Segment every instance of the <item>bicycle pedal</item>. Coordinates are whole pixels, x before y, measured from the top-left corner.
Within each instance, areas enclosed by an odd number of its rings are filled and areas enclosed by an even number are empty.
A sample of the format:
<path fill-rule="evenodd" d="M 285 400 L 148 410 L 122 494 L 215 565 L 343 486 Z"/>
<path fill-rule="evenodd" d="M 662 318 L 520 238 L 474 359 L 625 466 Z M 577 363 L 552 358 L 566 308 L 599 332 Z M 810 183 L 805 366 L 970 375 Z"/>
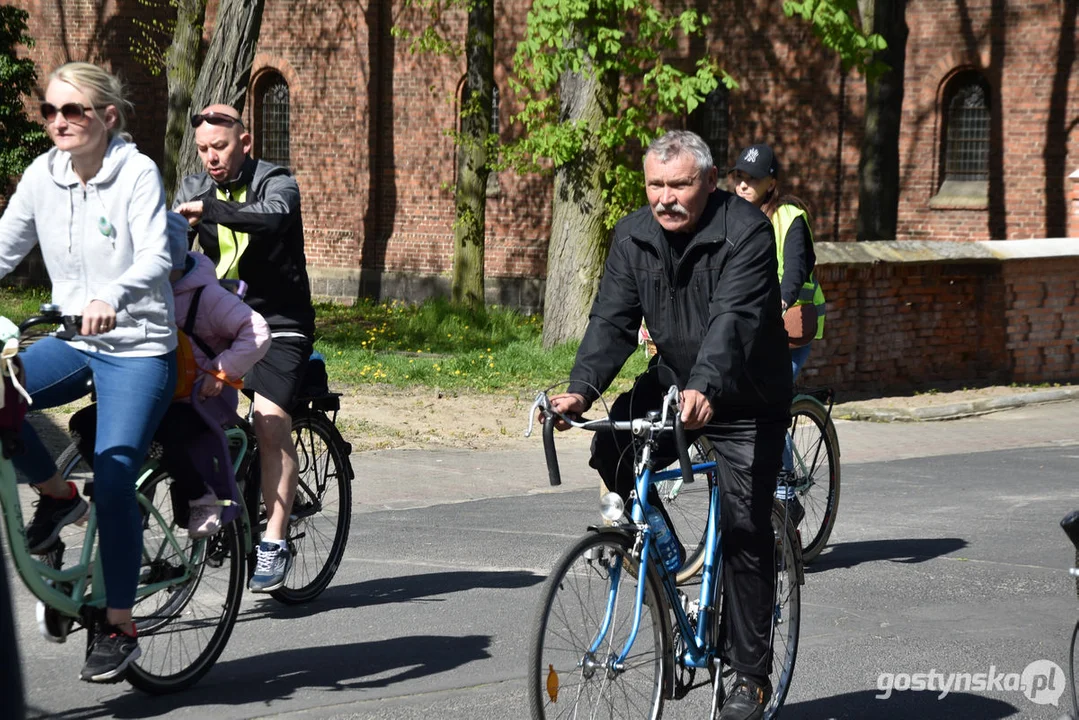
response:
<path fill-rule="evenodd" d="M 37 601 L 35 613 L 39 631 L 47 641 L 58 644 L 65 643 L 74 623 L 74 619 L 63 615 L 53 608 L 46 606 L 43 602 Z"/>

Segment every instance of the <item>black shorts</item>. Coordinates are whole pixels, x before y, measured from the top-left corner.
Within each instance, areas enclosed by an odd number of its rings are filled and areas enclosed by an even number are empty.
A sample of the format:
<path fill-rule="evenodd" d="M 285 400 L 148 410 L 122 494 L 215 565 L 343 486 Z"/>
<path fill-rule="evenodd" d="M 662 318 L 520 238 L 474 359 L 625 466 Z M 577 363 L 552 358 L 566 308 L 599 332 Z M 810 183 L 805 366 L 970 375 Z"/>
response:
<path fill-rule="evenodd" d="M 268 352 L 252 369 L 244 378 L 244 393 L 250 397 L 256 393 L 266 398 L 284 410 L 291 411 L 292 405 L 301 386 L 313 347 L 311 340 L 305 337 L 282 336 L 272 338 Z"/>

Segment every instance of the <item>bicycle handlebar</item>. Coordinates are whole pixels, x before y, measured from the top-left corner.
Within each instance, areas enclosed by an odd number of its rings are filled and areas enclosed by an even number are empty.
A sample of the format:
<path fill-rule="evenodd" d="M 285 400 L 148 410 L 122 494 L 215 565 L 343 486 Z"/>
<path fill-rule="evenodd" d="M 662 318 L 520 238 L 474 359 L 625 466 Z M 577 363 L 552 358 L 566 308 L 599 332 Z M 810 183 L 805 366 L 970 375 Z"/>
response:
<path fill-rule="evenodd" d="M 61 325 L 62 329 L 55 332 L 55 337 L 65 340 L 69 340 L 77 336 L 81 330 L 82 316 L 78 315 L 63 315 L 57 305 L 44 304 L 39 309 L 40 315 L 31 317 L 18 324 L 20 336 L 25 334 L 27 330 L 39 325 Z"/>
<path fill-rule="evenodd" d="M 555 487 L 561 484 L 561 479 L 554 439 L 555 424 L 560 419 L 572 427 L 596 432 L 608 430 L 627 431 L 639 436 L 670 431 L 674 432 L 676 449 L 683 481 L 687 483 L 693 483 L 692 468 L 684 426 L 678 407 L 679 392 L 676 386 L 672 386 L 664 399 L 661 414 L 658 419 L 639 418 L 621 421 L 604 418 L 590 420 L 583 418 L 576 420 L 554 410 L 545 391 L 540 391 L 530 411 L 529 424 L 524 436 L 531 436 L 536 410 L 543 412 L 543 442 L 550 484 Z M 673 419 L 667 419 L 672 406 L 674 410 Z"/>
<path fill-rule="evenodd" d="M 556 414 L 552 411 L 547 411 L 544 417 L 543 440 L 546 463 L 548 468 L 549 480 L 551 486 L 557 486 L 561 485 L 561 479 L 554 439 L 554 431 L 557 420 Z"/>

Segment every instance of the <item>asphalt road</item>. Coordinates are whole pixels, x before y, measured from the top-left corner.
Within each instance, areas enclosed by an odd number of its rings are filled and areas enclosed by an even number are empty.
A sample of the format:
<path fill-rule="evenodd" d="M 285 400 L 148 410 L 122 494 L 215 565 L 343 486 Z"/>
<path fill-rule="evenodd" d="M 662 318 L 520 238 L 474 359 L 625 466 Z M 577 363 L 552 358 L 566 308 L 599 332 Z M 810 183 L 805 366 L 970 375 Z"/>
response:
<path fill-rule="evenodd" d="M 248 594 L 231 641 L 216 666 L 194 689 L 177 696 L 153 699 L 123 685 L 99 686 L 77 682 L 83 638 L 77 635 L 64 645 L 47 644 L 37 634 L 29 592 L 16 588 L 16 614 L 31 717 L 70 718 L 212 717 L 217 718 L 515 718 L 526 716 L 524 673 L 529 633 L 543 577 L 566 546 L 596 519 L 596 491 L 586 471 L 559 492 L 530 492 L 545 482 L 531 455 L 392 456 L 399 468 L 404 456 L 415 463 L 410 474 L 375 473 L 387 456 L 357 457 L 356 504 L 347 556 L 332 586 L 310 607 L 290 608 Z M 1068 638 L 1079 613 L 1075 587 L 1066 574 L 1074 555 L 1057 523 L 1067 510 L 1079 508 L 1079 403 L 1072 402 L 959 421 L 918 425 L 841 424 L 841 443 L 853 449 L 844 463 L 840 515 L 828 549 L 809 570 L 803 593 L 802 632 L 794 681 L 783 718 L 1058 718 L 1066 705 L 1039 704 L 1018 689 L 1007 689 L 1013 674 L 1038 673 L 1053 663 L 1065 669 Z M 424 461 L 462 464 L 494 477 L 526 478 L 525 482 L 503 483 L 502 496 L 449 503 L 446 492 L 414 506 L 372 512 L 364 497 L 379 496 L 371 484 L 408 485 L 418 497 L 431 474 Z M 955 673 L 988 673 L 1001 689 L 949 692 L 900 690 L 913 674 L 946 678 Z M 666 706 L 665 718 L 704 718 L 710 700 L 704 688 Z M 562 463 L 581 462 L 582 452 L 570 453 Z M 877 699 L 888 685 L 896 688 L 887 699 Z M 1034 698 L 1044 702 L 1053 692 L 1041 691 Z M 1049 677 L 1050 690 L 1063 679 Z"/>

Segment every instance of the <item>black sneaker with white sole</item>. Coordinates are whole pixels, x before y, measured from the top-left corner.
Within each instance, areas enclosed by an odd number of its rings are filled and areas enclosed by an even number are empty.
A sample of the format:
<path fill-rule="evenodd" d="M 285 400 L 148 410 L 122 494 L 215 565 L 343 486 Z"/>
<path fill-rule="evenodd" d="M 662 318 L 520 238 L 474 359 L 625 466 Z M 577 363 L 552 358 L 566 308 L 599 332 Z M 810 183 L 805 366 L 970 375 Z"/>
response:
<path fill-rule="evenodd" d="M 726 697 L 719 714 L 719 720 L 761 720 L 765 710 L 771 698 L 772 688 L 767 678 L 760 678 L 738 673 L 732 691 Z"/>
<path fill-rule="evenodd" d="M 70 499 L 58 499 L 43 493 L 35 503 L 36 507 L 33 517 L 25 530 L 29 552 L 36 555 L 46 554 L 56 542 L 63 527 L 81 519 L 88 509 L 88 503 L 75 491 Z"/>
<path fill-rule="evenodd" d="M 87 658 L 80 675 L 80 679 L 88 682 L 107 683 L 120 681 L 129 665 L 142 654 L 135 636 L 128 635 L 119 628 L 108 624 L 101 624 L 91 644 Z"/>

